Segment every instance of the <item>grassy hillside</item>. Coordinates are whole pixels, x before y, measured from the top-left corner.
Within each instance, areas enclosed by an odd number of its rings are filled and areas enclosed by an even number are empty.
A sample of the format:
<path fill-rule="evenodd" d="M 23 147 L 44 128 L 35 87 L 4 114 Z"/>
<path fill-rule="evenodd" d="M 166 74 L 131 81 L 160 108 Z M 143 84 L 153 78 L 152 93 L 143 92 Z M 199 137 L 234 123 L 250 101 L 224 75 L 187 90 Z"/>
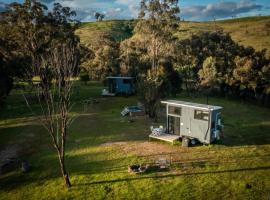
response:
<path fill-rule="evenodd" d="M 182 22 L 178 36 L 181 38 L 188 38 L 191 34 L 195 34 L 202 31 L 213 31 L 216 29 L 222 29 L 226 32 L 230 34 L 235 41 L 245 46 L 252 46 L 257 50 L 261 50 L 265 48 L 270 50 L 270 28 L 266 29 L 266 24 L 270 22 L 270 16 L 265 17 L 251 17 L 235 19 L 218 21 L 214 22 Z"/>
<path fill-rule="evenodd" d="M 229 32 L 234 40 L 246 46 L 251 46 L 258 50 L 261 50 L 265 48 L 268 49 L 268 55 L 270 55 L 269 53 L 270 49 L 270 27 L 266 28 L 266 24 L 270 22 L 270 17 L 256 17 L 254 18 L 244 18 L 237 20 L 238 19 L 218 22 L 218 25 L 222 27 L 224 31 Z"/>
<path fill-rule="evenodd" d="M 267 30 L 266 25 L 268 23 L 270 23 L 270 16 L 265 16 L 263 17 L 250 17 L 218 21 L 216 23 L 212 22 L 181 22 L 181 24 L 178 35 L 179 38 L 185 38 L 190 37 L 191 34 L 195 34 L 202 31 L 213 31 L 216 29 L 222 29 L 226 32 L 230 33 L 233 39 L 241 44 L 245 46 L 252 46 L 257 50 L 261 50 L 265 48 L 270 50 L 270 29 Z M 112 21 L 96 22 L 84 23 L 81 27 L 76 33 L 81 37 L 82 43 L 87 45 L 95 35 L 102 31 L 110 32 L 116 40 L 120 41 L 126 39 L 132 35 L 132 31 L 127 27 L 130 23 L 131 27 L 135 25 L 134 21 L 120 21 Z"/>
<path fill-rule="evenodd" d="M 107 20 L 109 21 L 96 22 L 82 23 L 81 27 L 78 29 L 76 33 L 80 36 L 81 42 L 87 46 L 95 36 L 102 32 L 110 33 L 114 38 L 115 40 L 120 41 L 125 39 L 131 36 L 132 35 L 132 31 L 135 23 L 134 21 L 118 20 Z"/>

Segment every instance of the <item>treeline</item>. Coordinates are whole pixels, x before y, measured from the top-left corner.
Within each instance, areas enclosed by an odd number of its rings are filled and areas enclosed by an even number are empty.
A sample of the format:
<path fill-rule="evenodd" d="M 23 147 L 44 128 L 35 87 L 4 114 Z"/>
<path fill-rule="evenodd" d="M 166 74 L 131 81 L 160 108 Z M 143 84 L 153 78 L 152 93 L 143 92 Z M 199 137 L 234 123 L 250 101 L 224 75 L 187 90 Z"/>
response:
<path fill-rule="evenodd" d="M 244 47 L 235 42 L 231 39 L 230 35 L 221 31 L 209 32 L 193 35 L 190 39 L 179 41 L 178 45 L 180 49 L 179 59 L 176 65 L 183 77 L 187 91 L 192 91 L 205 90 L 209 93 L 218 93 L 222 95 L 228 95 L 246 100 L 255 100 L 264 105 L 269 105 L 270 85 L 270 60 L 266 55 L 266 50 L 258 51 L 251 47 Z"/>
<path fill-rule="evenodd" d="M 99 32 L 93 38 L 87 47 L 80 48 L 81 55 L 80 73 L 82 81 L 95 80 L 104 81 L 107 75 L 123 75 L 136 77 L 139 98 L 146 106 L 149 116 L 155 118 L 155 109 L 158 105 L 159 99 L 170 95 L 174 96 L 184 89 L 188 95 L 195 94 L 199 92 L 210 94 L 228 95 L 247 100 L 253 100 L 263 105 L 270 105 L 270 59 L 266 55 L 266 50 L 256 51 L 250 47 L 244 47 L 233 41 L 230 35 L 219 30 L 210 32 L 204 32 L 193 35 L 188 39 L 182 40 L 176 37 L 182 22 L 178 17 L 179 11 L 178 0 L 142 0 L 138 20 L 123 24 L 123 31 L 133 32 L 133 36 L 118 42 L 111 33 Z M 42 31 L 47 31 L 33 23 L 28 28 L 25 20 L 16 24 L 3 15 L 0 19 L 0 104 L 12 89 L 14 79 L 23 80 L 27 77 L 26 70 L 32 63 L 30 52 L 31 45 L 24 41 L 19 35 L 37 33 L 35 37 L 42 36 Z M 37 39 L 38 43 L 35 53 L 47 46 L 46 39 Z M 55 28 L 50 38 L 61 36 Z M 47 21 L 50 26 L 58 26 L 52 22 Z M 33 15 L 38 18 L 38 12 Z"/>
<path fill-rule="evenodd" d="M 158 99 L 167 95 L 174 95 L 183 89 L 185 89 L 188 95 L 200 92 L 206 93 L 206 95 L 214 94 L 231 96 L 245 100 L 253 100 L 263 105 L 270 105 L 270 60 L 266 54 L 266 50 L 258 51 L 251 47 L 245 47 L 233 41 L 229 34 L 225 33 L 221 30 L 209 32 L 202 32 L 192 36 L 188 39 L 182 40 L 174 36 L 181 24 L 177 16 L 179 9 L 177 5 L 177 1 L 171 1 L 170 5 L 164 1 L 142 1 L 139 19 L 133 31 L 133 36 L 123 41 L 118 42 L 107 36 L 103 37 L 97 36 L 97 49 L 91 49 L 96 54 L 92 59 L 88 60 L 86 71 L 89 70 L 90 78 L 95 78 L 99 77 L 102 81 L 107 75 L 117 75 L 121 74 L 136 77 L 138 85 L 138 91 L 144 103 L 155 107 Z M 152 117 L 156 114 L 150 114 Z"/>

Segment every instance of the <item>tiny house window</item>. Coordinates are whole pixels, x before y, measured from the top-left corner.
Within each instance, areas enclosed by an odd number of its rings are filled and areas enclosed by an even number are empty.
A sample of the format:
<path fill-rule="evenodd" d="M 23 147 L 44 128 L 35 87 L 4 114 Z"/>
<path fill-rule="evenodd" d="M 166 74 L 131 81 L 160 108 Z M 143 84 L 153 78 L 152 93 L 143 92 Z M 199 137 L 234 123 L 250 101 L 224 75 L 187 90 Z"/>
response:
<path fill-rule="evenodd" d="M 168 106 L 168 114 L 176 115 L 180 116 L 181 114 L 181 107 Z"/>
<path fill-rule="evenodd" d="M 209 119 L 209 112 L 208 111 L 196 110 L 194 112 L 194 119 L 196 119 L 208 121 Z"/>

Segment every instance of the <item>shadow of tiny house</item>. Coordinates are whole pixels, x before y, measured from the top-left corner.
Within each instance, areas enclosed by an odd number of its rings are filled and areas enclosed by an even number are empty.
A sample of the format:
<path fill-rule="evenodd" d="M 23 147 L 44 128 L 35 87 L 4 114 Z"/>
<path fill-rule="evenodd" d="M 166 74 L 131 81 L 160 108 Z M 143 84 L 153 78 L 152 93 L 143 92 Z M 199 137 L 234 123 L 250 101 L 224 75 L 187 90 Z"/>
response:
<path fill-rule="evenodd" d="M 172 142 L 181 138 L 182 138 L 182 145 L 187 147 L 190 143 L 193 144 L 199 142 L 205 144 L 209 144 L 215 141 L 215 140 L 219 140 L 222 133 L 223 126 L 221 123 L 221 113 L 222 107 L 218 106 L 209 105 L 180 101 L 170 100 L 160 102 L 166 105 L 166 128 L 158 134 L 154 134 L 152 133 L 149 137 L 157 139 L 164 140 Z"/>
<path fill-rule="evenodd" d="M 103 89 L 102 94 L 104 96 L 108 96 L 125 95 L 133 95 L 135 92 L 135 87 L 134 78 L 132 77 L 107 77 L 107 89 Z"/>

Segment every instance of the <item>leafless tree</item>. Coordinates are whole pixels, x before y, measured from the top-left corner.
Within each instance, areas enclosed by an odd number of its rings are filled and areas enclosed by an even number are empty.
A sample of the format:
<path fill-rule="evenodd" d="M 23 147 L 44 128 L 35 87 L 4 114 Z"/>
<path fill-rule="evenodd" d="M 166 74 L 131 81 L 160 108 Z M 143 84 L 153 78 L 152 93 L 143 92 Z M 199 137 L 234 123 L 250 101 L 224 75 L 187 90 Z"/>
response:
<path fill-rule="evenodd" d="M 75 32 L 79 24 L 73 17 L 77 14 L 68 7 L 62 7 L 59 3 L 55 3 L 51 11 L 47 10 L 46 6 L 35 0 L 25 0 L 23 4 L 17 3 L 13 3 L 9 5 L 9 9 L 3 15 L 5 24 L 11 31 L 15 35 L 9 39 L 14 40 L 16 48 L 14 51 L 19 55 L 23 55 L 28 61 L 26 66 L 19 62 L 20 66 L 26 74 L 26 80 L 29 82 L 32 89 L 30 97 L 24 94 L 27 105 L 38 118 L 49 134 L 59 159 L 60 167 L 66 186 L 70 187 L 71 185 L 65 164 L 65 148 L 68 128 L 73 120 L 69 114 L 72 107 L 70 99 L 72 90 L 73 78 L 78 75 L 79 49 L 79 39 Z M 32 100 L 37 100 L 41 110 L 36 109 L 31 105 Z M 37 77 L 39 81 L 35 81 L 33 77 Z"/>
<path fill-rule="evenodd" d="M 74 119 L 69 114 L 70 110 L 72 107 L 70 100 L 72 92 L 73 78 L 78 75 L 78 67 L 79 55 L 77 45 L 78 44 L 71 41 L 59 44 L 57 44 L 47 53 L 40 56 L 38 67 L 33 67 L 29 75 L 39 77 L 40 81 L 40 84 L 35 84 L 36 94 L 42 113 L 37 115 L 40 121 L 50 135 L 54 147 L 57 152 L 60 165 L 61 172 L 67 187 L 70 187 L 71 185 L 65 164 L 65 150 L 67 133 L 67 129 Z M 28 106 L 33 112 L 33 110 L 26 96 L 25 99 Z"/>

